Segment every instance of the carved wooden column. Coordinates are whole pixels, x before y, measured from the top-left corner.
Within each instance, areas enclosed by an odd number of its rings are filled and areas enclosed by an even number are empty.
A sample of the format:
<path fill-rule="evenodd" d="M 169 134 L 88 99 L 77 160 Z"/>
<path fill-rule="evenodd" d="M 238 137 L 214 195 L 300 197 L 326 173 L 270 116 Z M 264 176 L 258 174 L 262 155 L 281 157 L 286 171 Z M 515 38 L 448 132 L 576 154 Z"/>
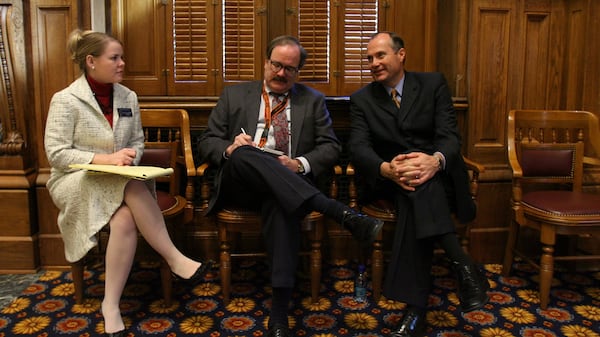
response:
<path fill-rule="evenodd" d="M 36 173 L 31 137 L 27 134 L 32 120 L 26 116 L 25 102 L 29 101 L 27 90 L 26 62 L 24 43 L 23 10 L 21 1 L 0 1 L 0 81 L 0 221 L 0 273 L 34 272 L 39 264 L 37 225 L 35 214 L 35 194 L 34 185 Z"/>

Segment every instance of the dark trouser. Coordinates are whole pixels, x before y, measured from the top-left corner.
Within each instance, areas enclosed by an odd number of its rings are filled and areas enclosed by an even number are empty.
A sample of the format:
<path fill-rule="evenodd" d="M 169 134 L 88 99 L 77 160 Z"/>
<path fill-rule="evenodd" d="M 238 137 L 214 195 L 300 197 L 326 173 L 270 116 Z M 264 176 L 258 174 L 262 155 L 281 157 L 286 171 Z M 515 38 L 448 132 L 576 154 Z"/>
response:
<path fill-rule="evenodd" d="M 271 281 L 273 287 L 285 287 L 290 288 L 294 286 L 300 240 L 300 223 L 310 210 L 303 207 L 308 200 L 320 192 L 311 182 L 304 177 L 294 173 L 282 165 L 272 156 L 249 146 L 244 146 L 235 150 L 223 167 L 221 179 L 221 185 L 218 204 L 225 205 L 232 205 L 251 208 L 260 211 L 263 220 L 262 229 L 263 236 L 271 264 Z"/>
<path fill-rule="evenodd" d="M 434 244 L 433 237 L 455 231 L 444 187 L 439 175 L 436 176 L 413 192 L 408 192 L 398 188 L 394 191 L 394 198 L 396 206 L 397 221 L 393 244 L 392 253 L 384 284 L 384 295 L 388 298 L 424 308 L 427 304 L 432 282 L 431 271 Z"/>

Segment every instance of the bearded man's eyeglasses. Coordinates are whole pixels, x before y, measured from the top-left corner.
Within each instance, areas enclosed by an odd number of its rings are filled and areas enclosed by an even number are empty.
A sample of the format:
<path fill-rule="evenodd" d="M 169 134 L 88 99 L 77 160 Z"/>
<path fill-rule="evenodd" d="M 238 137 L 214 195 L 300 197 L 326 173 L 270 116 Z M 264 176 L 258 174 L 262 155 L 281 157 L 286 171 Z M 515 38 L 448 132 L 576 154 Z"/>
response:
<path fill-rule="evenodd" d="M 269 59 L 270 66 L 272 71 L 276 73 L 280 71 L 281 69 L 285 69 L 285 73 L 291 76 L 296 75 L 299 70 L 298 68 L 290 66 L 285 66 L 281 63 L 276 61 L 270 60 Z"/>

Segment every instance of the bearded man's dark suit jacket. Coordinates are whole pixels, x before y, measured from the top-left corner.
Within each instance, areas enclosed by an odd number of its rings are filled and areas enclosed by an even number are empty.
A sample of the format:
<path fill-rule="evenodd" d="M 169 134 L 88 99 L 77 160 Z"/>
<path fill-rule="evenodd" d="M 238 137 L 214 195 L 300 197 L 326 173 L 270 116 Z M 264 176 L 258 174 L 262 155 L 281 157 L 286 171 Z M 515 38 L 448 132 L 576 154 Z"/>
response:
<path fill-rule="evenodd" d="M 384 286 L 384 293 L 386 297 L 422 307 L 426 306 L 431 284 L 430 272 L 433 250 L 433 237 L 456 231 L 450 214 L 454 212 L 463 223 L 475 217 L 475 207 L 468 190 L 468 175 L 461 153 L 461 143 L 450 93 L 444 75 L 437 73 L 418 73 L 406 72 L 399 110 L 384 86 L 378 82 L 373 82 L 353 94 L 350 99 L 351 127 L 350 142 L 351 160 L 366 183 L 365 203 L 374 198 L 388 197 L 395 201 L 398 218 L 391 259 Z M 416 188 L 416 192 L 407 192 L 393 182 L 380 176 L 380 166 L 384 161 L 389 162 L 398 154 L 414 151 L 432 154 L 439 150 L 445 157 L 445 170 L 438 172 L 431 180 Z"/>
<path fill-rule="evenodd" d="M 302 207 L 308 199 L 320 192 L 313 184 L 315 177 L 330 170 L 338 160 L 341 146 L 333 131 L 330 116 L 325 104 L 325 97 L 320 93 L 304 85 L 296 83 L 289 92 L 291 108 L 291 149 L 290 158 L 302 156 L 308 160 L 312 172 L 307 175 L 298 175 L 279 163 L 275 157 L 249 146 L 242 146 L 233 151 L 229 159 L 225 159 L 224 152 L 243 128 L 253 138 L 257 127 L 261 98 L 263 81 L 254 81 L 231 86 L 225 88 L 209 118 L 207 130 L 202 134 L 199 143 L 199 158 L 219 167 L 215 180 L 215 188 L 206 213 L 210 214 L 227 204 L 233 204 L 256 208 L 262 212 L 263 223 L 262 227 L 268 252 L 271 258 L 272 278 L 272 287 L 290 287 L 294 285 L 300 234 L 300 222 L 309 211 Z"/>

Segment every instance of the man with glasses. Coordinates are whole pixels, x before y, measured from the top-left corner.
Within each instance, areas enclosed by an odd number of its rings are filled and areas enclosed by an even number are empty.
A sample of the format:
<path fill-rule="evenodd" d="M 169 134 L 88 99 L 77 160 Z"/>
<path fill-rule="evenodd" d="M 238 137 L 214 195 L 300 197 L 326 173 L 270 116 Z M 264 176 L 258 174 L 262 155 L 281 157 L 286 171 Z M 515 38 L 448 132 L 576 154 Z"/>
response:
<path fill-rule="evenodd" d="M 294 286 L 300 239 L 300 226 L 304 217 L 312 211 L 318 211 L 337 221 L 350 231 L 357 240 L 367 243 L 372 242 L 382 226 L 382 222 L 357 213 L 345 205 L 322 194 L 314 185 L 314 179 L 321 174 L 329 172 L 338 159 L 341 147 L 333 131 L 330 117 L 323 94 L 297 82 L 298 72 L 306 61 L 307 53 L 294 36 L 280 36 L 270 42 L 267 49 L 267 57 L 264 63 L 264 79 L 226 87 L 210 115 L 207 129 L 199 139 L 199 158 L 219 167 L 215 182 L 215 189 L 206 213 L 210 214 L 224 205 L 234 205 L 254 208 L 261 212 L 263 223 L 263 234 L 270 261 L 273 294 L 267 336 L 291 336 L 288 325 L 288 308 Z"/>

